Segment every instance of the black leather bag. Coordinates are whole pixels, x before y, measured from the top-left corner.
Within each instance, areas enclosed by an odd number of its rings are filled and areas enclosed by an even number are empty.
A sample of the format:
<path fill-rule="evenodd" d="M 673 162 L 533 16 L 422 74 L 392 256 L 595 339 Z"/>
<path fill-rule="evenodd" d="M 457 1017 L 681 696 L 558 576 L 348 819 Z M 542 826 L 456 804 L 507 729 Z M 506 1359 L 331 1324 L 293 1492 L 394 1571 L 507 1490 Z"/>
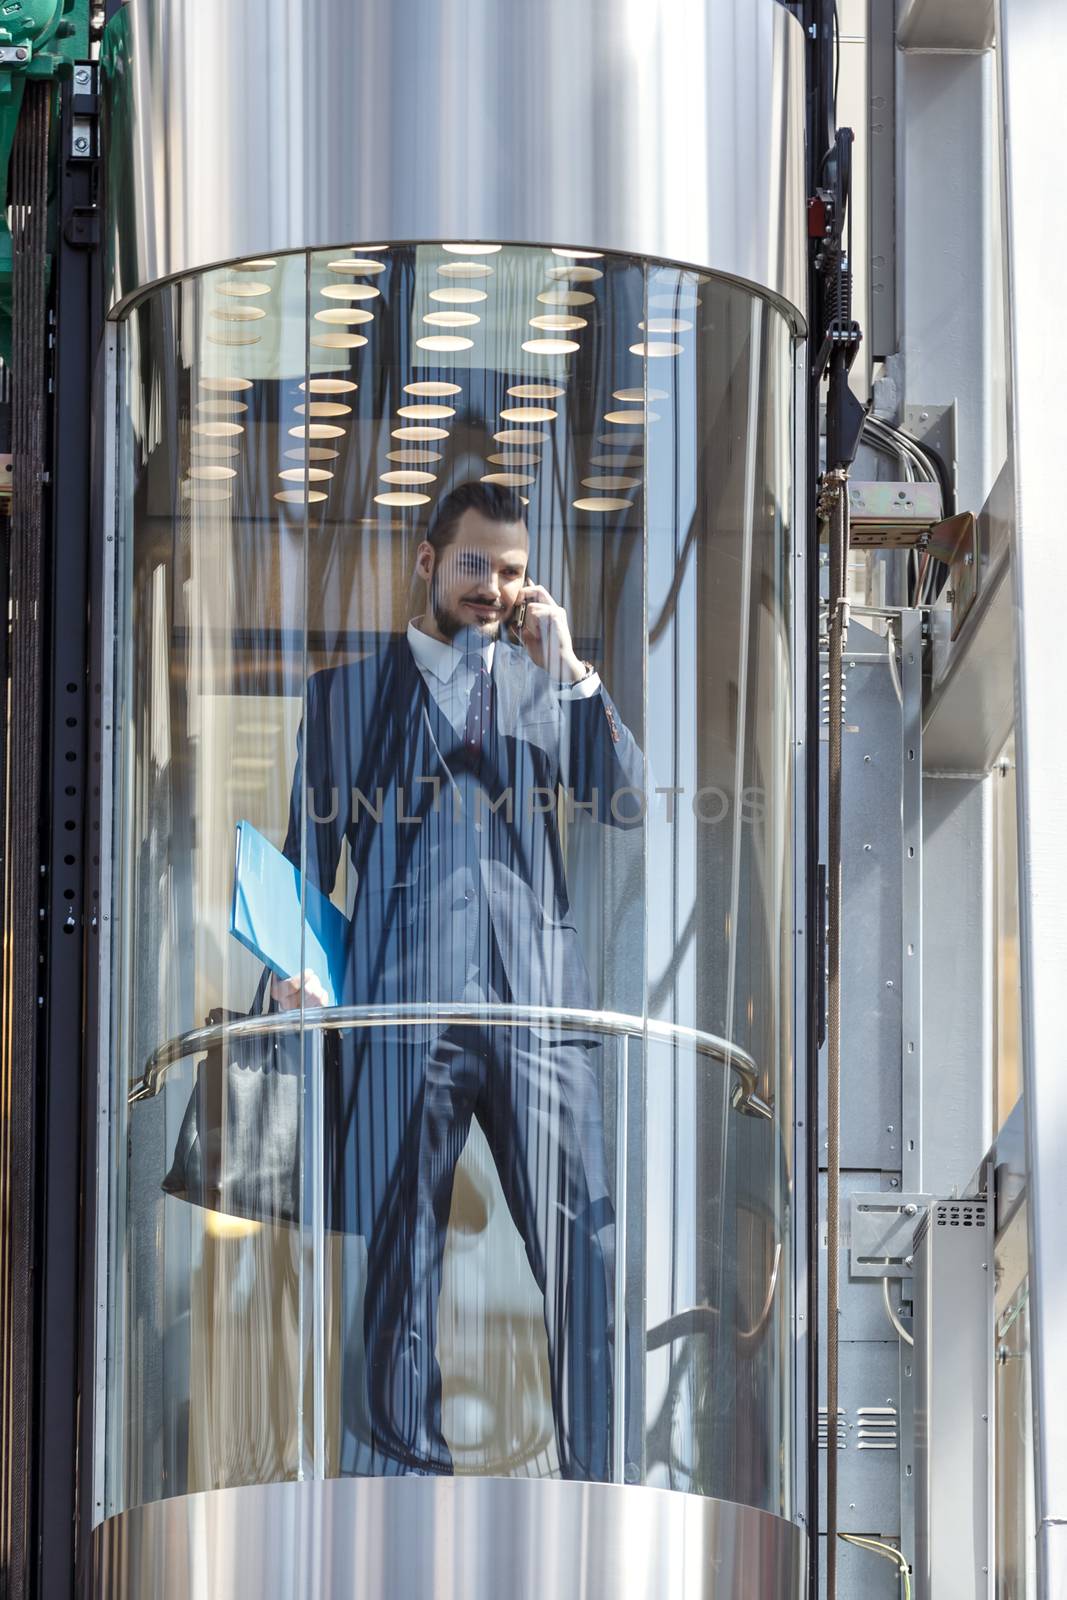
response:
<path fill-rule="evenodd" d="M 300 1216 L 300 1118 L 302 1042 L 297 1026 L 292 1035 L 277 1033 L 256 1036 L 224 1035 L 197 1066 L 195 1086 L 182 1122 L 171 1166 L 161 1186 L 167 1194 L 218 1212 L 250 1220 L 294 1223 Z M 242 1014 L 217 1008 L 208 1015 L 209 1025 L 245 1020 Z M 262 1006 L 271 974 L 264 972 L 250 1014 L 256 1014 Z"/>

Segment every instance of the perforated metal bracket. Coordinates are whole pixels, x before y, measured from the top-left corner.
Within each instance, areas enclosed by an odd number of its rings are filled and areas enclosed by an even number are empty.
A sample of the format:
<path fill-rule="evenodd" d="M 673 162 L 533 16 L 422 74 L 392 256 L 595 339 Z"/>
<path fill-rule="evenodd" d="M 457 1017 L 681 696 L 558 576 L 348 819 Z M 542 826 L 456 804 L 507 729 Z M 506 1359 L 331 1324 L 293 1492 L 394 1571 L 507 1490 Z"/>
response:
<path fill-rule="evenodd" d="M 851 1196 L 850 1227 L 850 1275 L 854 1278 L 909 1278 L 912 1273 L 913 1241 L 916 1225 L 933 1198 L 928 1195 L 879 1191 L 855 1193 Z"/>

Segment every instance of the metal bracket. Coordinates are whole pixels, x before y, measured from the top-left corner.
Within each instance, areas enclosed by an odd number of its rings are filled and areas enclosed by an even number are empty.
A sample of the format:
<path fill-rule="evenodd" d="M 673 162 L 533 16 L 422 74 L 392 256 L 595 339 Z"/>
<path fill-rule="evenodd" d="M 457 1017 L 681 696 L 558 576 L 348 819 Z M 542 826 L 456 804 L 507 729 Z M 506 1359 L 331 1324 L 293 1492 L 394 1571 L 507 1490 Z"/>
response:
<path fill-rule="evenodd" d="M 912 1272 L 913 1238 L 917 1222 L 931 1202 L 933 1197 L 918 1193 L 890 1194 L 884 1191 L 855 1193 L 851 1196 L 850 1219 L 850 1277 L 871 1279 L 911 1277 Z"/>

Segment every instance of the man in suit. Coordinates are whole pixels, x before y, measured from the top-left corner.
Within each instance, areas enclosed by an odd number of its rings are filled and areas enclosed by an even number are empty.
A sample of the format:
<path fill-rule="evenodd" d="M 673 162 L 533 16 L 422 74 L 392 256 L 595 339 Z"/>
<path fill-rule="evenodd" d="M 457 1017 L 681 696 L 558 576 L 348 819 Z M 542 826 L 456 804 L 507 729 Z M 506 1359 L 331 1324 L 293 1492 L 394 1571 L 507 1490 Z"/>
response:
<path fill-rule="evenodd" d="M 416 575 L 426 585 L 427 609 L 378 651 L 309 679 L 285 852 L 330 894 L 346 844 L 355 884 L 345 1002 L 401 1006 L 425 1002 L 589 1009 L 593 996 L 568 897 L 558 811 L 581 812 L 613 827 L 632 825 L 642 814 L 643 759 L 592 665 L 577 659 L 565 611 L 527 575 L 528 537 L 519 498 L 497 485 L 470 482 L 444 497 L 416 557 Z M 436 1309 L 455 1167 L 476 1116 L 495 1159 L 502 1189 L 544 1300 L 557 1442 L 563 1476 L 594 1480 L 610 1478 L 613 1350 L 614 1219 L 607 1181 L 601 1110 L 602 1050 L 597 1040 L 537 1017 L 528 1025 L 503 1027 L 486 1022 L 351 1030 L 327 1079 L 327 1216 L 331 1226 L 365 1234 L 369 1253 L 363 1337 L 376 1472 L 451 1472 L 441 1421 L 441 1379 L 436 1357 Z M 323 1005 L 326 998 L 312 973 L 271 986 L 277 1006 Z"/>

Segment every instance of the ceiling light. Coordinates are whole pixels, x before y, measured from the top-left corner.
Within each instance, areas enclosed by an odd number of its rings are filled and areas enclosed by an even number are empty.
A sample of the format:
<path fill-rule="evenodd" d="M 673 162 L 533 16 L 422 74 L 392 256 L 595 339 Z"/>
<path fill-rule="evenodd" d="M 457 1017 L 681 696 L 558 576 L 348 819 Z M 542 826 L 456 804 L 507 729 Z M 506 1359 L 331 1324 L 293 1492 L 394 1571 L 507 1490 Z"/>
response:
<path fill-rule="evenodd" d="M 673 317 L 654 317 L 638 323 L 640 330 L 652 333 L 676 333 L 690 331 L 693 326 L 692 322 Z"/>
<path fill-rule="evenodd" d="M 486 291 L 465 286 L 450 286 L 450 287 L 432 289 L 429 293 L 429 298 L 439 303 L 452 304 L 471 304 L 484 302 L 489 298 Z"/>
<path fill-rule="evenodd" d="M 416 339 L 417 347 L 427 350 L 443 352 L 458 351 L 473 348 L 473 340 L 457 335 L 430 335 Z"/>
<path fill-rule="evenodd" d="M 252 380 L 241 377 L 214 376 L 212 377 L 202 377 L 199 381 L 199 387 L 209 392 L 218 393 L 230 393 L 243 392 L 253 387 Z"/>
<path fill-rule="evenodd" d="M 577 341 L 570 340 L 545 338 L 523 341 L 522 347 L 527 353 L 543 356 L 560 356 L 576 352 L 581 348 Z"/>
<path fill-rule="evenodd" d="M 463 278 L 472 278 L 485 277 L 491 275 L 494 269 L 486 263 L 472 262 L 448 262 L 438 266 L 438 274 L 448 277 Z"/>
<path fill-rule="evenodd" d="M 209 313 L 212 318 L 226 322 L 239 323 L 246 323 L 264 319 L 267 315 L 267 311 L 260 307 L 236 307 L 212 308 Z"/>
<path fill-rule="evenodd" d="M 549 441 L 550 437 L 548 433 L 534 429 L 515 428 L 507 429 L 494 433 L 493 437 L 495 442 L 505 445 L 527 445 L 544 443 Z"/>
<path fill-rule="evenodd" d="M 461 386 L 450 382 L 434 380 L 422 380 L 409 383 L 404 386 L 404 393 L 421 396 L 439 396 L 454 395 L 461 392 Z"/>
<path fill-rule="evenodd" d="M 609 497 L 585 497 L 576 499 L 572 503 L 575 508 L 582 511 L 603 513 L 630 508 L 633 503 L 630 499 Z"/>
<path fill-rule="evenodd" d="M 339 451 L 328 447 L 306 445 L 302 448 L 284 451 L 285 458 L 295 460 L 308 462 L 313 461 L 335 460 L 339 458 Z"/>
<path fill-rule="evenodd" d="M 232 490 L 230 486 L 203 484 L 186 480 L 182 484 L 182 492 L 185 497 L 203 501 L 219 502 L 228 501 L 232 498 Z"/>
<path fill-rule="evenodd" d="M 609 423 L 622 426 L 640 426 L 647 422 L 659 420 L 659 415 L 643 407 L 624 410 L 614 410 L 604 414 L 604 420 Z"/>
<path fill-rule="evenodd" d="M 287 430 L 291 437 L 309 439 L 339 438 L 344 437 L 344 429 L 337 425 L 325 423 L 309 423 L 291 427 Z"/>
<path fill-rule="evenodd" d="M 333 472 L 328 469 L 311 466 L 298 467 L 281 469 L 277 476 L 283 480 L 294 482 L 318 482 L 330 480 L 333 476 Z"/>
<path fill-rule="evenodd" d="M 427 420 L 437 418 L 451 417 L 455 415 L 455 409 L 449 405 L 429 402 L 417 402 L 397 407 L 397 414 L 406 418 Z"/>
<path fill-rule="evenodd" d="M 216 345 L 229 347 L 250 346 L 261 342 L 260 335 L 253 333 L 239 333 L 235 331 L 228 333 L 216 333 L 208 332 L 206 337 L 209 342 Z"/>
<path fill-rule="evenodd" d="M 530 475 L 506 472 L 497 472 L 484 475 L 480 481 L 507 487 L 519 487 L 528 485 L 535 482 L 535 477 Z"/>
<path fill-rule="evenodd" d="M 535 451 L 523 450 L 508 450 L 501 453 L 488 455 L 486 459 L 491 464 L 505 467 L 541 464 L 542 456 Z"/>
<path fill-rule="evenodd" d="M 547 383 L 535 383 L 516 384 L 507 390 L 508 395 L 516 398 L 531 399 L 552 399 L 563 395 L 565 391 L 563 387 Z"/>
<path fill-rule="evenodd" d="M 323 287 L 320 292 L 324 298 L 348 301 L 368 300 L 380 296 L 381 291 L 375 285 L 363 283 L 354 283 L 350 284 L 330 284 Z"/>
<path fill-rule="evenodd" d="M 247 413 L 248 407 L 246 403 L 230 399 L 223 399 L 211 401 L 196 401 L 196 410 L 203 415 L 212 416 L 233 416 Z"/>
<path fill-rule="evenodd" d="M 646 400 L 651 402 L 668 398 L 668 392 L 650 388 L 635 387 L 613 391 L 613 398 L 622 402 L 643 404 Z"/>
<path fill-rule="evenodd" d="M 584 487 L 600 490 L 617 490 L 637 487 L 641 480 L 637 477 L 622 475 L 595 475 L 581 480 Z"/>
<path fill-rule="evenodd" d="M 373 496 L 376 504 L 400 507 L 411 507 L 429 503 L 430 495 L 413 491 L 397 490 L 384 492 Z"/>
<path fill-rule="evenodd" d="M 485 255 L 498 253 L 503 247 L 498 243 L 443 243 L 441 247 L 448 252 L 461 255 Z"/>
<path fill-rule="evenodd" d="M 311 335 L 310 343 L 317 347 L 331 349 L 355 349 L 366 345 L 368 341 L 365 336 L 353 333 L 333 332 L 334 333 L 316 334 Z"/>
<path fill-rule="evenodd" d="M 447 429 L 433 426 L 413 425 L 406 425 L 392 430 L 392 438 L 411 441 L 422 441 L 444 439 L 448 437 Z"/>
<path fill-rule="evenodd" d="M 639 356 L 651 358 L 676 356 L 682 353 L 684 347 L 680 344 L 661 341 L 651 341 L 644 343 L 638 343 L 630 346 L 630 352 Z"/>
<path fill-rule="evenodd" d="M 314 313 L 315 320 L 323 323 L 339 325 L 357 325 L 373 321 L 373 313 L 360 308 L 344 307 L 319 310 Z"/>
<path fill-rule="evenodd" d="M 222 481 L 232 479 L 237 475 L 234 468 L 217 464 L 205 464 L 192 464 L 189 469 L 189 476 L 194 479 L 210 481 Z"/>
<path fill-rule="evenodd" d="M 363 257 L 346 257 L 333 260 L 328 263 L 328 270 L 339 273 L 367 276 L 378 274 L 386 270 L 386 263 Z"/>
<path fill-rule="evenodd" d="M 548 269 L 547 275 L 551 278 L 558 281 L 568 281 L 573 283 L 592 282 L 603 278 L 604 274 L 602 270 L 590 267 L 572 265 Z"/>
<path fill-rule="evenodd" d="M 240 454 L 239 447 L 223 442 L 212 440 L 192 439 L 191 444 L 192 450 L 199 456 L 234 458 Z"/>
<path fill-rule="evenodd" d="M 299 387 L 302 391 L 323 394 L 330 394 L 351 393 L 359 387 L 354 381 L 347 379 L 324 377 L 316 377 L 300 383 Z"/>
<path fill-rule="evenodd" d="M 251 272 L 273 270 L 277 265 L 277 261 L 272 258 L 253 258 L 244 261 L 232 263 L 231 270 L 239 272 Z"/>
<path fill-rule="evenodd" d="M 209 438 L 230 438 L 240 435 L 245 431 L 243 425 L 236 423 L 218 421 L 220 422 L 197 422 L 192 425 L 192 433 Z"/>
<path fill-rule="evenodd" d="M 326 501 L 327 495 L 325 491 L 306 488 L 279 491 L 274 494 L 274 499 L 285 503 L 296 504 L 308 504 Z"/>
<path fill-rule="evenodd" d="M 271 285 L 254 281 L 244 282 L 221 283 L 214 285 L 216 293 L 223 296 L 242 298 L 254 298 L 271 293 Z"/>
<path fill-rule="evenodd" d="M 436 462 L 442 459 L 442 453 L 428 448 L 408 447 L 387 452 L 387 459 L 396 463 L 412 464 Z"/>
<path fill-rule="evenodd" d="M 503 420 L 511 422 L 532 422 L 549 421 L 555 419 L 558 414 L 556 410 L 545 406 L 528 405 L 502 408 L 499 414 Z"/>
<path fill-rule="evenodd" d="M 430 471 L 410 469 L 399 469 L 384 472 L 379 476 L 382 482 L 392 484 L 403 484 L 410 485 L 430 483 L 436 481 L 436 475 Z"/>
<path fill-rule="evenodd" d="M 578 260 L 586 260 L 603 259 L 604 252 L 572 249 L 560 247 L 552 247 L 552 253 L 559 257 Z"/>
<path fill-rule="evenodd" d="M 595 296 L 585 291 L 555 288 L 541 291 L 537 296 L 538 301 L 548 305 L 573 306 L 585 305 L 594 303 Z"/>
<path fill-rule="evenodd" d="M 578 316 L 554 313 L 535 316 L 528 320 L 531 327 L 544 330 L 571 331 L 586 327 L 588 324 L 586 319 Z"/>
<path fill-rule="evenodd" d="M 300 415 L 321 416 L 339 416 L 351 414 L 353 407 L 343 402 L 315 401 L 305 404 L 299 404 L 295 406 L 295 412 Z"/>
<path fill-rule="evenodd" d="M 481 320 L 479 316 L 470 313 L 451 311 L 449 312 L 431 312 L 424 315 L 423 320 L 427 325 L 443 327 L 469 327 L 478 324 Z"/>

